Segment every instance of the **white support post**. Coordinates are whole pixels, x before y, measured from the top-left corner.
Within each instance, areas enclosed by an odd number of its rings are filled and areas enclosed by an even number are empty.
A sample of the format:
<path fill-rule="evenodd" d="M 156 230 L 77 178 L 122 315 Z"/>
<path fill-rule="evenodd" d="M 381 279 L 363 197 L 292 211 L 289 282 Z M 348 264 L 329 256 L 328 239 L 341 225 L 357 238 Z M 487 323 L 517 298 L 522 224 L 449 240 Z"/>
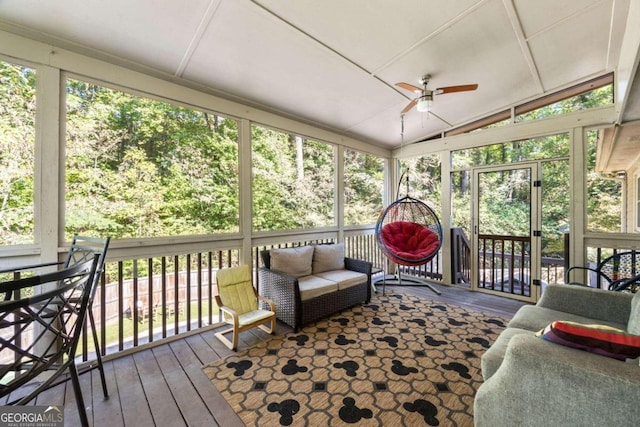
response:
<path fill-rule="evenodd" d="M 450 151 L 444 151 L 440 153 L 441 175 L 441 198 L 440 202 L 441 208 L 441 217 L 440 219 L 443 233 L 442 254 L 441 260 L 442 264 L 442 281 L 446 284 L 453 284 L 453 273 L 451 267 L 452 244 L 451 241 L 451 219 L 452 215 L 451 210 L 451 181 L 450 177 L 451 171 L 451 158 Z"/>
<path fill-rule="evenodd" d="M 34 187 L 35 241 L 41 248 L 40 262 L 58 262 L 58 243 L 64 241 L 64 215 L 65 155 L 64 148 L 65 133 L 63 104 L 65 100 L 60 94 L 64 93 L 60 70 L 52 67 L 41 65 L 36 68 L 36 97 L 37 101 L 36 114 L 35 159 L 35 174 Z"/>
<path fill-rule="evenodd" d="M 334 197 L 334 224 L 338 225 L 338 229 L 337 242 L 345 242 L 344 223 L 345 202 L 344 193 L 345 188 L 344 181 L 344 167 L 345 157 L 344 153 L 345 149 L 343 146 L 337 146 L 334 150 L 334 156 L 336 160 L 336 167 L 334 173 L 335 184 L 334 186 L 336 189 Z"/>
<path fill-rule="evenodd" d="M 587 216 L 586 205 L 586 149 L 585 130 L 581 127 L 576 127 L 571 134 L 570 149 L 570 157 L 571 161 L 570 168 L 570 210 L 569 214 L 570 230 L 569 244 L 570 248 L 569 255 L 569 266 L 585 266 L 587 261 L 586 256 L 586 250 L 584 242 L 584 237 L 586 229 L 586 220 Z M 578 270 L 572 279 L 581 283 L 586 283 L 586 276 L 583 270 Z"/>
<path fill-rule="evenodd" d="M 242 248 L 240 256 L 241 263 L 252 266 L 252 233 L 253 229 L 252 218 L 252 183 L 251 179 L 252 169 L 251 130 L 251 121 L 244 119 L 239 120 L 238 149 L 239 199 L 239 218 L 240 222 L 239 227 L 242 238 Z"/>

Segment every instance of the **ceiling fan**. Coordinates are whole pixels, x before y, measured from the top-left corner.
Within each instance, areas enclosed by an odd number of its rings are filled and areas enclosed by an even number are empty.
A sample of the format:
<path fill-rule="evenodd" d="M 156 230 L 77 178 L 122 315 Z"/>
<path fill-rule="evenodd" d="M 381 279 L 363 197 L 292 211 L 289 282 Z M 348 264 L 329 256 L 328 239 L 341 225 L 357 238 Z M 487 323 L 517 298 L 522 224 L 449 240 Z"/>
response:
<path fill-rule="evenodd" d="M 427 85 L 432 75 L 426 74 L 419 80 L 423 87 L 422 88 L 406 83 L 400 82 L 395 85 L 415 93 L 418 97 L 414 99 L 401 111 L 401 115 L 405 114 L 415 106 L 419 112 L 430 112 L 434 95 L 444 94 L 448 93 L 477 90 L 478 84 L 461 85 L 444 87 L 438 88 L 434 90 L 428 90 Z"/>

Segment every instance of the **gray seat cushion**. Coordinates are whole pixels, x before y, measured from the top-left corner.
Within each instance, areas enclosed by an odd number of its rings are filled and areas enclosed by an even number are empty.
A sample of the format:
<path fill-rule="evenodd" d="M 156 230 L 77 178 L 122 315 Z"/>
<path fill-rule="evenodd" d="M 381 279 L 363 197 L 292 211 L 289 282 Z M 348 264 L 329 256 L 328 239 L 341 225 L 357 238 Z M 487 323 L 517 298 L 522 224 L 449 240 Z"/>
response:
<path fill-rule="evenodd" d="M 558 320 L 569 321 L 586 324 L 596 324 L 609 326 L 624 330 L 627 329 L 627 325 L 618 323 L 601 320 L 597 320 L 582 316 L 555 310 L 538 306 L 525 306 L 520 308 L 508 325 L 510 327 L 522 329 L 536 332 L 544 328 L 551 323 Z"/>
<path fill-rule="evenodd" d="M 308 276 L 305 276 L 298 279 L 300 293 L 300 297 L 302 301 L 310 300 L 319 296 L 338 291 L 338 285 L 336 282 L 312 275 Z"/>
<path fill-rule="evenodd" d="M 349 270 L 334 270 L 316 274 L 316 276 L 326 280 L 336 282 L 338 286 L 338 290 L 341 290 L 355 286 L 367 281 L 367 275 L 365 274 Z"/>
<path fill-rule="evenodd" d="M 516 335 L 526 334 L 533 336 L 535 332 L 528 330 L 516 328 L 507 328 L 501 333 L 496 341 L 481 357 L 481 370 L 484 381 L 488 380 L 498 369 L 501 365 L 505 356 L 507 347 L 512 337 Z"/>

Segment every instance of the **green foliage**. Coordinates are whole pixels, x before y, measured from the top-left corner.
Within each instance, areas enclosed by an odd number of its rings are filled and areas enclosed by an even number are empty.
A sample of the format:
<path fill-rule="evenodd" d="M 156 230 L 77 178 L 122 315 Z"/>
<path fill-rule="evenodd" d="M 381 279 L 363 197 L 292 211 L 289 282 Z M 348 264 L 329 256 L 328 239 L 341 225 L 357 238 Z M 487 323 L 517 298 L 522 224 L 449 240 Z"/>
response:
<path fill-rule="evenodd" d="M 252 129 L 252 165 L 253 175 L 252 179 L 253 199 L 253 227 L 255 231 L 283 230 L 329 226 L 334 224 L 334 187 L 335 176 L 334 167 L 335 161 L 334 148 L 328 144 L 299 137 L 278 131 L 254 125 Z"/>
<path fill-rule="evenodd" d="M 569 203 L 569 167 L 566 159 L 569 154 L 569 134 L 558 134 L 549 136 L 486 146 L 454 152 L 452 156 L 454 167 L 460 169 L 451 174 L 452 192 L 453 226 L 464 228 L 467 235 L 471 235 L 469 211 L 471 211 L 471 167 L 490 165 L 498 165 L 540 160 L 542 167 L 542 256 L 563 256 L 564 233 L 568 231 Z M 480 232 L 486 234 L 528 236 L 530 232 L 530 176 L 522 169 L 485 173 L 481 174 L 479 216 Z"/>
<path fill-rule="evenodd" d="M 0 245 L 9 245 L 33 242 L 34 220 L 34 161 L 36 100 L 35 95 L 35 73 L 32 69 L 0 61 Z"/>
<path fill-rule="evenodd" d="M 66 87 L 66 107 L 65 230 L 68 238 L 74 233 L 105 235 L 120 238 L 235 232 L 239 230 L 238 127 L 237 121 L 213 114 L 76 80 L 68 79 Z M 252 199 L 254 230 L 263 231 L 332 226 L 335 221 L 335 146 L 255 125 L 251 127 L 252 147 Z M 34 218 L 35 71 L 0 61 L 0 246 L 33 242 Z M 452 195 L 453 225 L 468 227 L 470 207 L 470 168 L 543 159 L 543 251 L 558 253 L 562 234 L 568 227 L 568 135 L 563 134 L 453 152 Z M 344 179 L 345 225 L 374 223 L 382 209 L 383 159 L 345 149 Z M 512 173 L 493 176 L 487 184 L 492 190 L 481 209 L 482 224 L 489 230 L 523 232 L 529 202 L 525 196 L 522 177 Z M 620 229 L 621 188 L 619 182 L 603 178 L 594 172 L 595 144 L 592 138 L 588 151 L 589 165 L 587 210 L 589 230 L 616 231 Z M 409 187 L 400 190 L 426 202 L 439 214 L 441 201 L 440 174 L 440 155 L 431 155 L 402 161 L 402 167 L 409 169 Z M 612 89 L 608 86 L 523 115 L 517 120 L 529 120 L 606 104 L 612 102 Z"/>
<path fill-rule="evenodd" d="M 540 160 L 558 157 L 569 157 L 569 139 L 567 134 L 558 134 L 549 136 L 489 145 L 487 146 L 455 151 L 452 152 L 452 164 L 454 169 L 463 169 L 474 166 L 484 166 L 506 164 L 521 162 L 531 160 Z"/>
<path fill-rule="evenodd" d="M 469 236 L 471 234 L 469 214 L 471 210 L 470 175 L 469 167 L 499 165 L 527 161 L 569 157 L 569 137 L 566 133 L 544 137 L 487 146 L 452 152 L 452 166 L 456 171 L 451 174 L 452 192 L 453 226 L 462 227 Z M 561 256 L 563 251 L 563 234 L 568 231 L 569 192 L 569 168 L 566 161 L 543 161 L 542 166 L 543 197 L 542 206 L 542 256 Z M 513 199 L 510 195 L 512 188 L 494 183 L 486 183 L 491 187 L 495 184 L 497 193 L 486 201 L 486 206 L 481 205 L 480 218 L 488 233 L 506 230 L 516 233 L 522 233 L 528 228 L 521 218 L 529 218 L 528 205 Z M 620 191 L 612 181 L 600 179 L 596 173 L 590 173 L 588 179 L 589 194 L 588 199 L 589 225 L 590 230 L 615 232 L 620 230 Z M 609 85 L 518 116 L 517 121 L 534 120 L 613 103 L 613 86 Z M 595 148 L 593 148 L 589 162 L 595 164 Z M 497 197 L 492 204 L 493 196 Z"/>
<path fill-rule="evenodd" d="M 452 221 L 452 226 L 462 228 L 467 236 L 471 236 L 471 173 L 468 169 L 451 173 L 451 197 Z"/>
<path fill-rule="evenodd" d="M 406 195 L 408 195 L 423 202 L 429 206 L 439 217 L 441 209 L 441 178 L 440 155 L 428 155 L 401 161 L 400 166 L 402 170 L 407 172 L 406 179 L 397 187 L 399 194 L 396 194 L 396 198 L 400 198 Z"/>
<path fill-rule="evenodd" d="M 596 107 L 613 103 L 613 85 L 608 85 L 575 96 L 537 109 L 527 113 L 522 114 L 516 117 L 517 122 L 542 119 L 543 118 Z"/>
<path fill-rule="evenodd" d="M 211 114 L 121 92 L 75 80 L 67 80 L 67 105 L 66 230 L 69 237 L 73 232 L 100 235 L 107 234 L 117 238 L 196 234 L 238 231 L 237 122 Z"/>
<path fill-rule="evenodd" d="M 384 179 L 384 165 L 382 159 L 368 154 L 361 153 L 351 150 L 345 150 L 344 173 L 344 209 L 345 225 L 374 224 L 383 208 L 382 203 Z"/>
<path fill-rule="evenodd" d="M 621 222 L 622 216 L 622 183 L 618 180 L 605 177 L 595 171 L 596 162 L 597 142 L 597 132 L 593 131 L 588 134 L 587 139 L 587 225 L 589 231 L 596 232 L 620 232 L 622 226 Z"/>
<path fill-rule="evenodd" d="M 108 234 L 117 238 L 238 231 L 239 216 L 237 153 L 237 122 L 206 113 L 132 95 L 79 81 L 69 80 L 67 87 L 67 234 L 74 232 Z M 254 229 L 264 231 L 328 226 L 334 223 L 335 178 L 334 147 L 324 143 L 257 126 L 252 126 L 253 196 Z"/>
<path fill-rule="evenodd" d="M 527 168 L 491 172 L 484 172 L 480 174 L 479 193 L 479 233 L 486 234 L 518 236 L 529 236 L 531 228 L 531 171 Z"/>
<path fill-rule="evenodd" d="M 570 181 L 569 174 L 569 165 L 568 160 L 557 160 L 542 163 L 542 256 L 549 257 L 556 257 L 560 258 L 564 256 L 564 234 L 569 231 L 569 217 L 570 195 L 567 189 Z"/>

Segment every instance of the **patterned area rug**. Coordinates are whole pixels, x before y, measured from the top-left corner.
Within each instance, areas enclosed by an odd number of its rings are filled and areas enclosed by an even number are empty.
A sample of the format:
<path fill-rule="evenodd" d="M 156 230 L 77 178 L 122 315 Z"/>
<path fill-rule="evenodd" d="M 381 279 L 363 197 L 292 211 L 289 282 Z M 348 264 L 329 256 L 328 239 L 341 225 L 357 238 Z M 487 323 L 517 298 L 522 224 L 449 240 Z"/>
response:
<path fill-rule="evenodd" d="M 300 332 L 285 334 L 204 367 L 204 372 L 246 424 L 250 426 L 335 426 L 356 424 L 366 426 L 473 426 L 473 399 L 481 382 L 480 357 L 506 325 L 507 320 L 401 293 L 374 295 L 371 304 L 355 307 L 303 328 Z"/>

